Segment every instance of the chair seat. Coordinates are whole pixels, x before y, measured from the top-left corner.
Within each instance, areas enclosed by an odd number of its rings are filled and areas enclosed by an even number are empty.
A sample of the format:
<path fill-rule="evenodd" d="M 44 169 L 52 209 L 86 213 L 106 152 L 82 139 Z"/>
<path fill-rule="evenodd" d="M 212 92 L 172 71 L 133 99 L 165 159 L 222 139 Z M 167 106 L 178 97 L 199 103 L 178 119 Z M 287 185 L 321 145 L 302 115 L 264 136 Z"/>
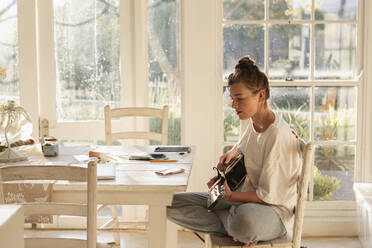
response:
<path fill-rule="evenodd" d="M 212 248 L 230 248 L 245 247 L 243 243 L 236 241 L 233 240 L 232 237 L 227 236 L 223 237 L 213 235 L 209 235 L 210 237 L 210 243 Z M 254 246 L 250 247 L 259 248 L 279 247 L 283 248 L 287 247 L 290 248 L 292 247 L 292 243 L 289 237 L 288 236 L 284 236 L 284 237 L 272 240 L 272 241 L 259 242 Z"/>

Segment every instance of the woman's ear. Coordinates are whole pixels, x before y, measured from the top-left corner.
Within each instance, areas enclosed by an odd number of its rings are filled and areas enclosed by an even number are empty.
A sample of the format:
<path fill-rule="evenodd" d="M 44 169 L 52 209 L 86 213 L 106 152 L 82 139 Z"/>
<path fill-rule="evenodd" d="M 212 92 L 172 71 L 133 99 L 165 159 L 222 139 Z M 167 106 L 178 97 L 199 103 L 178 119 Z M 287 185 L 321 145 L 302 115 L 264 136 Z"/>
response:
<path fill-rule="evenodd" d="M 265 101 L 265 97 L 266 93 L 264 89 L 263 89 L 258 92 L 259 96 L 259 101 Z"/>

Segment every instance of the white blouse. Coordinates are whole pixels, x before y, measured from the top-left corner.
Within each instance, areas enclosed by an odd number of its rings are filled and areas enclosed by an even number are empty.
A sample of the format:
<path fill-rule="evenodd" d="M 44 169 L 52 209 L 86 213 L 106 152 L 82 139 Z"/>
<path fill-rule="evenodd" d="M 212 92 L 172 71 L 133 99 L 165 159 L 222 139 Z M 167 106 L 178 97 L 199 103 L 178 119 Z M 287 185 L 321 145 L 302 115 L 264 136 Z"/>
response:
<path fill-rule="evenodd" d="M 296 204 L 297 196 L 297 183 L 300 173 L 301 164 L 300 147 L 299 141 L 297 136 L 287 123 L 275 112 L 275 120 L 262 134 L 255 131 L 252 120 L 250 118 L 247 128 L 239 142 L 238 151 L 244 154 L 245 164 L 247 172 L 247 176 L 243 184 L 238 191 L 242 192 L 255 191 L 258 197 L 263 201 L 269 204 L 279 215 L 288 232 L 293 229 L 294 209 Z"/>

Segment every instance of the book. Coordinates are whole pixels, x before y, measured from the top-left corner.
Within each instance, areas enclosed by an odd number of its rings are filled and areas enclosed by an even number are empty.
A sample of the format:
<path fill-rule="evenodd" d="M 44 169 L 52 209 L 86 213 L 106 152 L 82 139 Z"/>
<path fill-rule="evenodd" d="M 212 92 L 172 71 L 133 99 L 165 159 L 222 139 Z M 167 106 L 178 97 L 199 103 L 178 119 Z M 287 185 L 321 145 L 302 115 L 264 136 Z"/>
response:
<path fill-rule="evenodd" d="M 158 146 L 160 147 L 156 147 L 154 151 L 157 152 L 185 152 L 189 153 L 191 152 L 191 148 L 187 146 L 166 146 L 162 147 Z"/>
<path fill-rule="evenodd" d="M 114 180 L 116 176 L 116 169 L 114 164 L 109 163 L 105 163 L 103 164 L 97 164 L 97 179 L 100 180 Z"/>
<path fill-rule="evenodd" d="M 131 160 L 141 160 L 148 161 L 153 159 L 153 157 L 147 154 L 139 155 L 140 154 L 136 155 L 129 155 L 128 159 Z"/>

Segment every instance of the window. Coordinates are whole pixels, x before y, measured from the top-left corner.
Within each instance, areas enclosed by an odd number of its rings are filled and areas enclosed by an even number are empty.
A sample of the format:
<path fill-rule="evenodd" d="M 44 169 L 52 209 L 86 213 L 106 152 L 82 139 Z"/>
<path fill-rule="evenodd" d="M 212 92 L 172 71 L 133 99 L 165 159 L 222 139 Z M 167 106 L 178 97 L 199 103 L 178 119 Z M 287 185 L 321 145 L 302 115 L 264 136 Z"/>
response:
<path fill-rule="evenodd" d="M 54 0 L 54 29 L 55 51 L 56 77 L 56 111 L 57 121 L 95 120 L 99 119 L 103 120 L 103 109 L 106 104 L 110 104 L 113 107 L 119 107 L 120 103 L 120 71 L 119 60 L 120 56 L 119 39 L 120 30 L 119 23 L 119 0 L 103 1 L 90 0 L 86 1 L 60 0 Z"/>
<path fill-rule="evenodd" d="M 130 0 L 92 0 L 84 1 L 62 0 L 48 0 L 37 9 L 42 13 L 38 27 L 43 38 L 38 40 L 40 47 L 48 47 L 53 52 L 53 57 L 45 51 L 39 58 L 41 67 L 40 100 L 40 117 L 49 119 L 51 134 L 65 140 L 81 140 L 102 143 L 104 138 L 103 107 L 108 104 L 112 107 L 137 106 L 149 106 L 160 107 L 166 104 L 170 107 L 169 144 L 180 144 L 180 130 L 181 100 L 179 72 L 179 1 L 147 0 L 136 1 Z M 129 118 L 124 121 L 120 119 L 112 125 L 115 130 L 138 130 L 147 129 L 148 124 L 145 118 Z M 159 129 L 158 120 L 150 120 L 149 126 L 151 130 Z M 46 14 L 51 10 L 53 15 Z M 129 141 L 122 144 L 129 144 Z"/>
<path fill-rule="evenodd" d="M 239 138 L 239 122 L 232 108 L 226 83 L 226 76 L 233 71 L 233 66 L 240 57 L 247 55 L 255 59 L 258 66 L 268 75 L 271 86 L 271 107 L 280 114 L 302 138 L 315 143 L 315 154 L 310 193 L 310 200 L 353 200 L 352 188 L 357 154 L 357 97 L 360 86 L 358 66 L 361 64 L 357 55 L 357 48 L 361 46 L 357 39 L 358 17 L 358 0 L 330 0 L 290 0 L 258 0 L 254 1 L 242 0 L 223 0 L 222 28 L 223 44 L 223 60 L 222 64 L 224 131 L 224 151 L 228 150 Z"/>
<path fill-rule="evenodd" d="M 11 99 L 16 101 L 19 105 L 18 72 L 18 43 L 17 20 L 17 1 L 9 0 L 2 0 L 0 3 L 0 90 L 0 104 L 4 104 L 6 101 Z"/>
<path fill-rule="evenodd" d="M 168 105 L 170 114 L 169 117 L 168 144 L 181 144 L 181 85 L 179 63 L 179 56 L 180 52 L 179 41 L 179 13 L 180 5 L 178 0 L 148 0 L 148 20 L 147 24 L 148 28 L 148 79 L 149 105 L 160 108 L 164 105 Z M 155 119 L 150 121 L 150 128 L 154 131 L 161 132 L 161 121 Z"/>

